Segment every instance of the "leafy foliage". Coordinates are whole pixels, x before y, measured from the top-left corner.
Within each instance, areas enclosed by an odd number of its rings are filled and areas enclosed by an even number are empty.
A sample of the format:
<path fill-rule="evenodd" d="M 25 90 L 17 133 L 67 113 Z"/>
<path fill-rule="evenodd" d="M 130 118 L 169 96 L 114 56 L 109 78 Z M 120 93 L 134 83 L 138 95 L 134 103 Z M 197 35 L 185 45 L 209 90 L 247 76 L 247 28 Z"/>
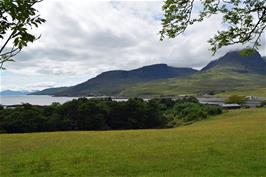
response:
<path fill-rule="evenodd" d="M 4 42 L 0 49 L 0 69 L 4 69 L 3 66 L 4 62 L 13 61 L 12 57 L 19 53 L 23 48 L 27 46 L 29 42 L 33 42 L 39 38 L 30 33 L 30 29 L 37 27 L 46 21 L 42 18 L 41 18 L 37 11 L 33 6 L 43 0 L 0 0 L 0 39 L 5 41 Z M 7 47 L 9 42 L 12 42 L 12 47 L 10 48 Z"/>
<path fill-rule="evenodd" d="M 252 48 L 260 46 L 260 38 L 262 34 L 266 27 L 266 9 L 265 0 L 215 0 L 202 1 L 188 0 L 166 0 L 162 8 L 164 12 L 164 17 L 162 20 L 162 29 L 160 32 L 162 41 L 166 36 L 173 38 L 183 33 L 189 26 L 194 24 L 197 22 L 201 22 L 206 19 L 213 15 L 222 14 L 223 18 L 223 22 L 227 28 L 226 30 L 220 31 L 213 38 L 208 41 L 211 46 L 211 50 L 215 53 L 219 48 L 233 44 L 240 43 L 255 42 Z M 197 11 L 197 9 L 201 9 Z"/>
<path fill-rule="evenodd" d="M 174 109 L 175 109 L 177 116 L 181 117 L 183 120 L 188 121 L 192 121 L 199 120 L 207 118 L 207 114 L 206 107 L 203 105 L 196 103 L 190 102 L 186 102 L 181 104 L 176 105 Z"/>

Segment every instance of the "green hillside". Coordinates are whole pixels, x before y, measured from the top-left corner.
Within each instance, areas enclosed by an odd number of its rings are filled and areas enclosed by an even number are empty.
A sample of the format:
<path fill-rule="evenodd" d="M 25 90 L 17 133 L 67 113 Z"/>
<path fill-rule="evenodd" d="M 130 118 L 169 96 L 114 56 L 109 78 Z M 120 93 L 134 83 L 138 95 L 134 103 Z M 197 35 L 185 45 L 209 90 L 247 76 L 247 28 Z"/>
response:
<path fill-rule="evenodd" d="M 208 93 L 211 94 L 218 94 L 225 93 L 229 94 L 236 91 L 244 93 L 247 90 L 251 91 L 255 90 L 259 90 L 259 92 L 253 92 L 254 96 L 262 96 L 266 94 L 263 89 L 266 85 L 265 75 L 263 75 L 252 73 L 243 73 L 235 71 L 230 68 L 216 68 L 215 70 L 211 70 L 204 72 L 198 73 L 185 78 L 176 78 L 143 84 L 138 85 L 130 88 L 122 92 L 122 95 L 127 96 L 155 96 L 176 96 L 186 94 L 190 94 L 195 95 Z"/>
<path fill-rule="evenodd" d="M 31 93 L 28 95 L 55 95 L 55 94 L 63 91 L 67 89 L 69 87 L 58 87 L 56 88 L 52 88 L 44 89 L 44 90 Z"/>
<path fill-rule="evenodd" d="M 85 176 L 98 177 L 168 177 L 207 177 L 211 176 L 224 177 L 266 177 L 266 160 L 265 156 L 266 138 L 265 123 L 266 119 L 265 115 L 266 109 L 261 108 L 259 109 L 250 109 L 231 111 L 219 116 L 187 126 L 173 129 L 155 130 L 109 131 L 60 132 L 48 133 L 14 134 L 1 134 L 0 169 L 1 173 L 1 177 L 57 177 L 62 176 L 81 177 Z"/>
<path fill-rule="evenodd" d="M 218 97 L 228 97 L 232 95 L 248 96 L 266 97 L 266 85 L 265 87 L 259 88 L 259 87 L 257 88 L 243 89 L 232 91 L 228 91 L 217 94 Z"/>

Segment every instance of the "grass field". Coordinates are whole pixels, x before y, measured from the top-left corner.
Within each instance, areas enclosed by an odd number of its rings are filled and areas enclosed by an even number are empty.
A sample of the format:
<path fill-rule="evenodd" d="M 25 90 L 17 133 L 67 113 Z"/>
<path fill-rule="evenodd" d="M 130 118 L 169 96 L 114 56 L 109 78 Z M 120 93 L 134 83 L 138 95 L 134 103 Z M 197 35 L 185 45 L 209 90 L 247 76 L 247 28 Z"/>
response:
<path fill-rule="evenodd" d="M 215 117 L 183 127 L 173 129 L 155 130 L 109 131 L 60 132 L 48 133 L 16 134 L 4 134 L 0 135 L 1 139 L 1 163 L 1 177 L 61 177 L 72 176 L 127 177 L 212 177 L 262 177 L 266 176 L 266 109 L 262 108 L 258 109 L 248 109 L 231 111 L 219 116 Z"/>

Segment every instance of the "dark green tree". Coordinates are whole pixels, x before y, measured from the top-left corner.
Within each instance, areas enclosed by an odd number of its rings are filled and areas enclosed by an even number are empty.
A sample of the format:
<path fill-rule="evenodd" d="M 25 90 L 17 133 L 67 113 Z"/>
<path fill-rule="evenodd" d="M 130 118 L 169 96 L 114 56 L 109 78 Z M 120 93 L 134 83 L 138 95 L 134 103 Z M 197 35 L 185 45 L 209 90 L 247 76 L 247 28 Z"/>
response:
<path fill-rule="evenodd" d="M 79 105 L 78 112 L 77 124 L 79 128 L 79 130 L 102 130 L 107 129 L 106 118 L 106 111 L 105 111 L 103 106 L 94 102 L 91 102 L 89 101 L 85 103 Z"/>
<path fill-rule="evenodd" d="M 166 126 L 168 120 L 167 119 L 165 115 L 164 117 L 164 113 L 168 108 L 172 107 L 172 100 L 170 99 L 162 99 L 161 101 L 164 104 L 160 103 L 160 100 L 156 99 L 151 99 L 147 104 L 147 114 L 146 112 L 147 118 L 145 123 L 146 127 L 144 128 L 156 128 L 165 127 L 165 124 Z"/>
<path fill-rule="evenodd" d="M 35 27 L 37 27 L 46 21 L 42 18 L 41 19 L 39 12 L 33 6 L 42 1 L 43 0 L 0 0 L 0 38 L 3 42 L 3 44 L 0 48 L 0 69 L 4 69 L 3 64 L 8 61 L 13 61 L 12 57 L 18 54 L 23 48 L 27 46 L 29 42 L 33 42 L 41 37 L 39 36 L 35 36 L 29 31 Z"/>
<path fill-rule="evenodd" d="M 260 40 L 263 33 L 266 27 L 266 0 L 202 0 L 198 1 L 192 0 L 166 0 L 162 8 L 164 12 L 164 17 L 162 20 L 162 30 L 160 31 L 161 39 L 162 40 L 167 36 L 170 38 L 174 38 L 179 35 L 183 33 L 189 26 L 197 22 L 201 22 L 209 17 L 220 13 L 223 17 L 223 22 L 227 29 L 222 31 L 218 31 L 216 35 L 208 41 L 210 43 L 213 54 L 221 47 L 239 43 L 245 44 L 249 42 L 253 43 L 252 49 L 257 48 L 261 44 Z M 247 50 L 248 53 L 253 50 Z"/>

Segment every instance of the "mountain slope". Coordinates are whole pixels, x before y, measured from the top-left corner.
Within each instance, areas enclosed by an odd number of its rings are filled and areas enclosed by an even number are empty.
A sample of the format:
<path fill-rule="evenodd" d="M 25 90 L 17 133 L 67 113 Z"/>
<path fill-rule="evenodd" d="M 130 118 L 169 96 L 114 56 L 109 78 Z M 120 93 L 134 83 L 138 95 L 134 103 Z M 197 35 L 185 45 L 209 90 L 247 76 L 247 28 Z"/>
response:
<path fill-rule="evenodd" d="M 69 87 L 57 87 L 55 88 L 51 88 L 45 89 L 41 91 L 31 93 L 28 95 L 55 95 L 55 94 L 63 91 L 67 89 Z"/>
<path fill-rule="evenodd" d="M 266 62 L 266 56 L 264 56 L 262 57 L 265 62 Z"/>
<path fill-rule="evenodd" d="M 249 56 L 242 56 L 239 51 L 231 51 L 233 52 L 229 52 L 222 57 L 218 59 L 211 62 L 200 71 L 206 71 L 221 68 L 226 69 L 230 69 L 237 72 L 244 73 L 250 73 L 265 74 L 266 68 L 266 63 L 265 61 L 257 51 L 255 51 Z"/>
<path fill-rule="evenodd" d="M 217 94 L 225 92 L 239 91 L 250 90 L 265 90 L 266 84 L 265 72 L 266 68 L 265 66 L 265 62 L 261 56 L 256 52 L 252 55 L 248 57 L 241 57 L 238 51 L 228 53 L 224 56 L 216 60 L 211 62 L 198 73 L 185 78 L 177 78 L 169 79 L 162 81 L 152 82 L 135 86 L 125 90 L 121 94 L 124 96 L 174 96 L 186 94 Z"/>
<path fill-rule="evenodd" d="M 143 67 L 138 69 L 128 71 L 118 70 L 105 72 L 83 83 L 67 88 L 62 91 L 54 90 L 49 90 L 50 94 L 58 96 L 77 96 L 98 95 L 118 95 L 121 91 L 137 84 L 156 80 L 165 79 L 176 77 L 181 77 L 188 76 L 197 72 L 198 71 L 190 68 L 176 68 L 168 66 L 165 64 L 157 64 Z"/>
<path fill-rule="evenodd" d="M 237 91 L 249 89 L 250 90 L 261 88 L 265 88 L 265 76 L 258 74 L 245 74 L 231 71 L 221 70 L 214 70 L 216 71 L 203 72 L 184 78 L 179 79 L 177 78 L 169 79 L 161 81 L 147 83 L 138 85 L 125 90 L 121 94 L 124 96 L 174 96 L 191 94 L 195 95 L 208 94 L 216 94 L 231 91 Z"/>

